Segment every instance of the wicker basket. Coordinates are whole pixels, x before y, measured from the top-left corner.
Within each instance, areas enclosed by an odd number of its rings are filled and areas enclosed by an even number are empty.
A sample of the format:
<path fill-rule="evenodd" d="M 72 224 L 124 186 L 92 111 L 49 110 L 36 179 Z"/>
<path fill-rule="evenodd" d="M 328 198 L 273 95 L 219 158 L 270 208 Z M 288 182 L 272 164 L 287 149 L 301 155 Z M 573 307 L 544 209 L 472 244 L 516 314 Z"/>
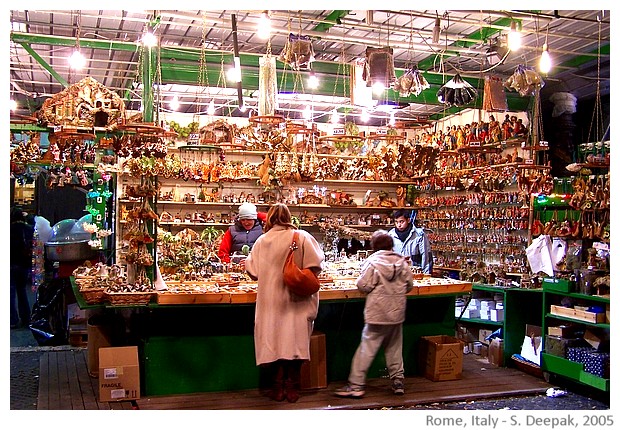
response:
<path fill-rule="evenodd" d="M 91 304 L 98 304 L 103 302 L 104 300 L 105 293 L 103 288 L 82 288 L 79 290 L 86 303 Z"/>
<path fill-rule="evenodd" d="M 113 305 L 147 305 L 156 294 L 155 292 L 109 292 L 105 291 L 105 298 Z"/>
<path fill-rule="evenodd" d="M 75 277 L 75 283 L 79 288 L 81 290 L 91 288 L 95 278 L 94 276 L 82 276 L 78 277 Z"/>

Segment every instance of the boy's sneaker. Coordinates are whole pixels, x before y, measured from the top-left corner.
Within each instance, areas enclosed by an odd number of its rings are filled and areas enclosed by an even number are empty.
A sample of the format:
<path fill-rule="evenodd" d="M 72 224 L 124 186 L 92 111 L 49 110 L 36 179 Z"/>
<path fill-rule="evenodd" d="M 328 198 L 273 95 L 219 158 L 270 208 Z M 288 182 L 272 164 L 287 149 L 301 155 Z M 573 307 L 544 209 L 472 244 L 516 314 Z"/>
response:
<path fill-rule="evenodd" d="M 394 394 L 399 395 L 403 395 L 405 391 L 404 388 L 404 381 L 401 379 L 394 379 L 392 382 L 392 389 Z"/>
<path fill-rule="evenodd" d="M 348 384 L 343 387 L 334 391 L 334 395 L 341 397 L 356 398 L 360 398 L 364 396 L 365 392 L 364 388 L 360 387 L 354 387 Z"/>

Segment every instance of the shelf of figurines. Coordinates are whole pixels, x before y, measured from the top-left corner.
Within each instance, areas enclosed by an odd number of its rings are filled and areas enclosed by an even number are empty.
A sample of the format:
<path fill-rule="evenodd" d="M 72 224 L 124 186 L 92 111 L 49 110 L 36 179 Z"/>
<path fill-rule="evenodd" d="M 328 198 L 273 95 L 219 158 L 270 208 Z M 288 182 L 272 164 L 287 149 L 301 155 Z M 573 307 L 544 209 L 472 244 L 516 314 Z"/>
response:
<path fill-rule="evenodd" d="M 122 306 L 213 304 L 234 304 L 255 303 L 257 283 L 253 281 L 236 265 L 228 267 L 236 272 L 206 273 L 201 275 L 164 271 L 152 287 L 135 291 L 133 285 L 127 283 L 126 268 L 120 265 L 107 266 L 101 262 L 94 265 L 84 265 L 75 269 L 71 278 L 72 286 L 81 308 L 101 306 L 115 306 L 114 295 L 128 297 L 122 302 Z M 321 284 L 319 300 L 362 299 L 366 296 L 358 290 L 355 284 L 362 261 L 347 258 L 336 262 L 327 262 L 326 267 L 319 277 Z M 422 296 L 464 293 L 471 291 L 473 283 L 451 279 L 431 277 L 418 272 L 413 267 L 414 287 L 407 296 Z M 130 302 L 133 294 L 136 298 L 135 303 Z"/>

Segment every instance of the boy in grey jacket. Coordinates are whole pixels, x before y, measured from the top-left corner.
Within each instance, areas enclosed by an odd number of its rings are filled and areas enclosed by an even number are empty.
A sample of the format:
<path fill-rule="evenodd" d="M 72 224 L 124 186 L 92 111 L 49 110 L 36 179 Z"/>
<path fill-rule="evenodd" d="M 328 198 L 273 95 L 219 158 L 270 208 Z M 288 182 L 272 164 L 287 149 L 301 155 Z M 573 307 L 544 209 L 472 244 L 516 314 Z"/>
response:
<path fill-rule="evenodd" d="M 404 370 L 402 352 L 402 324 L 405 320 L 406 294 L 413 288 L 413 277 L 409 262 L 406 258 L 392 251 L 393 239 L 385 230 L 379 230 L 372 234 L 371 242 L 372 248 L 375 252 L 364 262 L 357 283 L 358 289 L 367 294 L 364 312 L 365 325 L 362 332 L 361 341 L 354 355 L 347 385 L 333 393 L 337 396 L 359 398 L 365 395 L 365 384 L 367 372 L 381 346 L 384 348 L 386 362 L 391 380 L 394 394 L 404 395 Z"/>

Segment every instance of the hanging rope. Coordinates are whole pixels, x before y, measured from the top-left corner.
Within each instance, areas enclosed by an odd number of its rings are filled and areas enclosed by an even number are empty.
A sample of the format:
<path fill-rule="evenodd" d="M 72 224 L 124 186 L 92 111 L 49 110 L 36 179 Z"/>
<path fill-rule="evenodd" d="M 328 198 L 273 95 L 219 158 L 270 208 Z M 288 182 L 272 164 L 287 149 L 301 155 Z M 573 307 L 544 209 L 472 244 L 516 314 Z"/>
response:
<path fill-rule="evenodd" d="M 598 45 L 597 68 L 596 95 L 592 120 L 590 126 L 588 134 L 588 142 L 598 141 L 603 139 L 602 108 L 600 90 L 600 73 L 601 51 L 601 42 L 602 20 L 598 18 Z"/>
<path fill-rule="evenodd" d="M 193 122 L 199 123 L 199 116 L 201 109 L 200 96 L 204 87 L 207 87 L 207 98 L 209 98 L 209 86 L 206 62 L 206 35 L 207 25 L 206 12 L 203 10 L 202 19 L 201 44 L 199 64 L 198 85 L 196 89 L 195 108 L 195 113 L 193 118 Z"/>

